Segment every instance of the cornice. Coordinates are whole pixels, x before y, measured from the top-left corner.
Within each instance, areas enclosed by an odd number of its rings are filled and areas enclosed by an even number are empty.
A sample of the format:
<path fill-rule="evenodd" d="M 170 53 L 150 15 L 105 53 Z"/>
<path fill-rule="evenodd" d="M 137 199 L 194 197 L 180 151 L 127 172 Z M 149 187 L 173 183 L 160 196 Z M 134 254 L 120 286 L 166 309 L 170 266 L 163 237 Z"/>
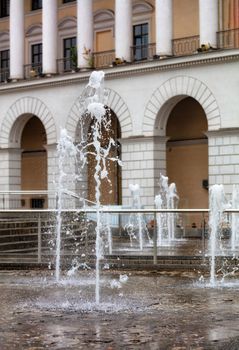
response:
<path fill-rule="evenodd" d="M 205 134 L 207 137 L 214 136 L 232 135 L 238 135 L 239 133 L 239 128 L 237 127 L 234 128 L 232 127 L 228 128 L 221 128 L 217 130 L 212 130 L 205 132 Z"/>
<path fill-rule="evenodd" d="M 196 66 L 200 66 L 234 62 L 239 61 L 239 49 L 235 50 L 217 50 L 212 52 L 195 54 L 195 55 L 179 57 L 170 57 L 163 59 L 141 62 L 133 64 L 128 64 L 116 67 L 111 67 L 104 69 L 106 81 L 108 80 L 125 77 L 163 71 L 167 71 L 187 68 Z M 91 73 L 91 70 L 80 72 L 63 75 L 57 75 L 53 77 L 48 77 L 31 80 L 25 80 L 17 82 L 4 83 L 0 85 L 0 94 L 18 91 L 55 86 L 60 86 L 76 84 L 87 82 Z"/>

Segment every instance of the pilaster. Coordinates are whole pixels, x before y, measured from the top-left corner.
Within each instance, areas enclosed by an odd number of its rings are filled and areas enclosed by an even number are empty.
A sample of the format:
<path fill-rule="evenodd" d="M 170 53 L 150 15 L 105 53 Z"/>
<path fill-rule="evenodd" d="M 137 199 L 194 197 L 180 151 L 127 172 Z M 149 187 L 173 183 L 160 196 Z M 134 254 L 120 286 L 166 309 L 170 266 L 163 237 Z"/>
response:
<path fill-rule="evenodd" d="M 158 194 L 158 185 L 160 173 L 165 173 L 166 163 L 166 155 L 165 151 L 166 147 L 166 137 L 136 137 L 138 138 L 120 139 L 122 154 L 121 152 L 123 165 L 122 168 L 122 197 L 123 205 L 131 205 L 131 196 L 129 188 L 129 184 L 138 184 L 140 188 L 141 201 L 143 206 L 152 208 L 154 205 L 154 199 L 156 194 Z"/>

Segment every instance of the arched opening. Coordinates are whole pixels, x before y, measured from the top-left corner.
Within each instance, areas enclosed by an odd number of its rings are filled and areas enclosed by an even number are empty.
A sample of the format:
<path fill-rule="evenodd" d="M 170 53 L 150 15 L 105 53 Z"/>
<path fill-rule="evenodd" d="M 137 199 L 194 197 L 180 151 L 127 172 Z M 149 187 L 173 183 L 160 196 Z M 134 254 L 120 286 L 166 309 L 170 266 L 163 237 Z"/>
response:
<path fill-rule="evenodd" d="M 206 134 L 208 128 L 206 116 L 204 111 L 200 104 L 194 98 L 187 97 L 178 102 L 171 112 L 167 121 L 166 134 L 168 138 L 167 146 L 166 161 L 167 172 L 170 182 L 175 182 L 177 187 L 178 193 L 180 198 L 179 205 L 182 208 L 208 208 L 208 142 Z"/>
<path fill-rule="evenodd" d="M 47 153 L 45 148 L 46 142 L 46 132 L 44 127 L 42 123 L 38 117 L 32 116 L 27 122 L 24 127 L 22 132 L 21 139 L 21 147 L 22 151 L 21 160 L 21 190 L 24 191 L 47 190 Z M 47 205 L 47 196 L 32 195 L 28 195 L 23 197 L 22 202 L 22 206 L 28 208 L 45 208 Z"/>
<path fill-rule="evenodd" d="M 106 163 L 108 173 L 108 177 L 101 180 L 101 204 L 106 205 L 117 205 L 122 203 L 121 168 L 116 161 L 113 161 L 108 159 Z M 119 141 L 121 134 L 120 125 L 118 119 L 112 110 L 110 113 L 110 126 L 106 128 L 102 125 L 101 134 L 101 147 L 107 147 L 110 138 L 115 140 L 116 144 L 110 148 L 109 158 L 121 158 L 121 149 Z M 88 154 L 88 200 L 94 202 L 95 202 L 95 181 L 94 177 L 96 161 L 95 160 L 95 156 L 91 154 Z M 92 142 L 92 134 L 91 132 L 93 120 L 89 127 L 88 132 L 88 142 Z M 94 146 L 89 146 L 88 149 L 89 152 L 94 152 Z"/>

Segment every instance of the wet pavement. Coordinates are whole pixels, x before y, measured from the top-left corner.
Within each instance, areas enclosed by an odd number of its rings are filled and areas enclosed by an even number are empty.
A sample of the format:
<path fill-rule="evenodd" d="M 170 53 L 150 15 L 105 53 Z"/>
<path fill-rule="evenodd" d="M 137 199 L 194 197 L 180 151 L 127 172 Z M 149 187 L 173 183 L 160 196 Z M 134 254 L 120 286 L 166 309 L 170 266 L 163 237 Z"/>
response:
<path fill-rule="evenodd" d="M 129 349 L 158 350 L 218 349 L 235 350 L 239 349 L 239 280 L 232 279 L 226 283 L 219 283 L 213 289 L 207 282 L 207 276 L 199 282 L 200 273 L 176 272 L 143 272 L 105 271 L 101 276 L 101 304 L 95 305 L 94 272 L 79 272 L 78 276 L 62 278 L 61 284 L 56 285 L 51 272 L 41 271 L 0 271 L 0 350 L 25 349 L 31 350 L 42 349 L 93 349 L 106 350 Z"/>

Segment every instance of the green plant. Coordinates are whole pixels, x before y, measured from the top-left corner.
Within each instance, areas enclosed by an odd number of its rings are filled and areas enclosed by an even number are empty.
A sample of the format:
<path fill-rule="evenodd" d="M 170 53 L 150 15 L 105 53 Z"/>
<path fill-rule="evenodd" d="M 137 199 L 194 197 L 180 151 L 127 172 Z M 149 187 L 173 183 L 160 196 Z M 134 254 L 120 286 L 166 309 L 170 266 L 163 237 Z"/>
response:
<path fill-rule="evenodd" d="M 77 48 L 78 47 L 74 46 L 70 48 L 70 56 L 72 68 L 76 69 L 78 64 Z"/>

